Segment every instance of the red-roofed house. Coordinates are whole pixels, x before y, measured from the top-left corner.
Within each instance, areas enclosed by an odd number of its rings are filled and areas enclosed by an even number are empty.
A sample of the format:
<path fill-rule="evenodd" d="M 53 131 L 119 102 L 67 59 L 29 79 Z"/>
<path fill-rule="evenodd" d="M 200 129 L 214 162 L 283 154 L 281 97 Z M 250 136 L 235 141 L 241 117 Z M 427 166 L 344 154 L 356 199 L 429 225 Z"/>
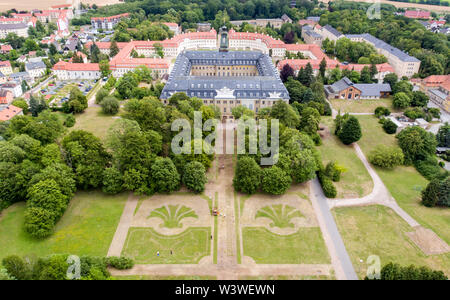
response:
<path fill-rule="evenodd" d="M 0 24 L 16 24 L 24 22 L 24 19 L 22 18 L 16 17 L 12 18 L 8 18 L 2 17 L 0 19 Z"/>
<path fill-rule="evenodd" d="M 174 34 L 174 35 L 178 35 L 181 31 L 180 28 L 177 23 L 176 23 L 167 22 L 162 24 L 166 25 Z"/>
<path fill-rule="evenodd" d="M 9 106 L 5 108 L 0 111 L 0 121 L 8 121 L 18 115 L 23 115 L 23 109 L 12 105 L 9 105 Z"/>
<path fill-rule="evenodd" d="M 12 70 L 11 63 L 8 61 L 0 61 L 0 72 L 4 74 L 5 75 L 9 75 L 13 73 Z"/>
<path fill-rule="evenodd" d="M 12 50 L 14 49 L 9 45 L 1 45 L 0 48 L 0 53 L 4 54 L 8 53 Z"/>
<path fill-rule="evenodd" d="M 447 112 L 450 112 L 450 75 L 432 75 L 428 77 L 423 79 L 415 79 L 413 82 L 414 85 L 418 85 L 420 89 L 428 95 L 430 99 L 430 101 Z"/>
<path fill-rule="evenodd" d="M 12 92 L 8 90 L 0 89 L 0 108 L 4 107 L 8 105 L 12 102 L 14 97 Z"/>
<path fill-rule="evenodd" d="M 411 10 L 407 10 L 404 15 L 404 16 L 408 18 L 421 19 L 429 19 L 431 14 L 429 11 L 421 11 Z"/>
<path fill-rule="evenodd" d="M 99 64 L 95 63 L 71 63 L 60 61 L 53 66 L 54 75 L 55 74 L 59 80 L 68 80 L 89 79 L 93 80 L 100 78 L 101 74 L 99 67 Z"/>

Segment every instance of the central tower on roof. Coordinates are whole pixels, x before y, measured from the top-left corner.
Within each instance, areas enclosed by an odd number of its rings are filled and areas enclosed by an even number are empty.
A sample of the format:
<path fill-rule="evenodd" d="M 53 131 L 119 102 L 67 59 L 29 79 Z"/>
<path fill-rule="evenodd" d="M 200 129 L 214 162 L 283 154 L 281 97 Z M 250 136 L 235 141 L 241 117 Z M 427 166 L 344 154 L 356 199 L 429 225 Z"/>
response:
<path fill-rule="evenodd" d="M 229 50 L 229 42 L 228 31 L 226 27 L 224 26 L 220 28 L 218 38 L 219 36 L 219 52 L 228 52 Z"/>

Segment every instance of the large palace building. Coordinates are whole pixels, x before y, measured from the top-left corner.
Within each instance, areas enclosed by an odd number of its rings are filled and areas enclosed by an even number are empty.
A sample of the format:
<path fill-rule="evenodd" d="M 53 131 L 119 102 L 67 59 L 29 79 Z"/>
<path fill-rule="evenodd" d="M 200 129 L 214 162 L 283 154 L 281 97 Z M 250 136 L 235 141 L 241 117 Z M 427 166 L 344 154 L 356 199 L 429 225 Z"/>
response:
<path fill-rule="evenodd" d="M 202 98 L 205 104 L 214 105 L 220 108 L 222 115 L 230 117 L 232 107 L 242 105 L 256 112 L 261 108 L 272 106 L 277 100 L 289 101 L 289 95 L 279 76 L 278 72 L 268 55 L 260 52 L 250 51 L 236 51 L 228 52 L 228 34 L 224 29 L 219 34 L 220 51 L 185 51 L 179 55 L 171 72 L 167 83 L 162 91 L 161 98 L 165 104 L 173 94 L 184 91 L 188 96 Z"/>

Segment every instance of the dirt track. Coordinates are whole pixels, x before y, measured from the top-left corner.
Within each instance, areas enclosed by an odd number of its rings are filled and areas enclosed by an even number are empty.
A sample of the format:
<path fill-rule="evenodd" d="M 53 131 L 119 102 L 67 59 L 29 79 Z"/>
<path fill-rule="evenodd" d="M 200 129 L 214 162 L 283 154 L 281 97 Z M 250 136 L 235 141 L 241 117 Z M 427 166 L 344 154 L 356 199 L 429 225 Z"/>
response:
<path fill-rule="evenodd" d="M 380 0 L 381 3 L 394 5 L 395 7 L 400 8 L 419 8 L 425 10 L 433 11 L 438 12 L 444 12 L 449 13 L 450 11 L 450 6 L 442 6 L 432 5 L 413 3 L 399 2 L 384 0 Z M 360 2 L 373 3 L 376 1 L 372 0 L 346 0 L 349 1 Z M 318 0 L 321 2 L 327 3 L 331 0 Z"/>

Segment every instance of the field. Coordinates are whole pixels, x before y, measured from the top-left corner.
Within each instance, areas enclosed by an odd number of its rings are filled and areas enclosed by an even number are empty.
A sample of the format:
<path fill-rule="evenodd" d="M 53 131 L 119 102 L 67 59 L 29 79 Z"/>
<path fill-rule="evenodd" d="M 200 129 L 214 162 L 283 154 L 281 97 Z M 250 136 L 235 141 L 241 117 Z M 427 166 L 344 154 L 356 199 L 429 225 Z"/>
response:
<path fill-rule="evenodd" d="M 181 234 L 168 236 L 157 233 L 153 228 L 138 228 L 134 227 L 129 230 L 127 239 L 125 243 L 122 255 L 133 258 L 137 264 L 161 264 L 182 263 L 189 264 L 198 263 L 201 258 L 210 255 L 211 249 L 210 237 L 211 233 L 210 228 L 194 227 L 189 228 Z M 159 257 L 157 254 L 159 251 Z"/>
<path fill-rule="evenodd" d="M 330 101 L 333 108 L 338 111 L 340 110 L 342 114 L 348 112 L 351 113 L 373 113 L 376 108 L 380 106 L 389 108 L 391 111 L 395 111 L 392 105 L 392 98 L 382 98 L 384 99 L 369 100 L 371 99 L 363 100 L 354 100 L 332 99 Z"/>
<path fill-rule="evenodd" d="M 105 141 L 108 131 L 111 126 L 118 117 L 116 116 L 111 116 L 103 114 L 100 107 L 93 106 L 86 109 L 84 113 L 75 115 L 76 119 L 76 123 L 72 130 L 84 130 L 88 131 L 92 133 L 103 141 Z"/>
<path fill-rule="evenodd" d="M 337 198 L 361 197 L 370 193 L 373 187 L 373 183 L 366 169 L 361 161 L 357 156 L 353 148 L 345 145 L 333 134 L 334 127 L 333 120 L 329 117 L 322 117 L 321 123 L 326 126 L 331 130 L 331 134 L 322 139 L 323 143 L 318 149 L 321 153 L 323 161 L 325 165 L 330 161 L 335 160 L 339 165 L 343 165 L 347 170 L 347 172 L 343 173 L 339 182 L 334 183 L 338 191 Z"/>
<path fill-rule="evenodd" d="M 3 11 L 14 8 L 18 10 L 44 9 L 48 9 L 54 5 L 64 4 L 68 1 L 56 0 L 38 0 L 40 1 L 32 0 L 28 0 L 17 2 L 10 0 L 5 0 L 0 2 L 0 12 Z M 116 4 L 121 2 L 118 0 L 84 0 L 80 2 L 82 2 L 85 4 L 96 4 L 100 6 L 111 4 Z"/>
<path fill-rule="evenodd" d="M 246 227 L 242 229 L 243 239 L 244 255 L 249 256 L 254 259 L 256 263 L 263 264 L 326 264 L 330 262 L 327 250 L 321 234 L 320 228 L 316 227 L 312 228 L 301 228 L 297 233 L 285 236 L 274 234 L 265 228 L 257 227 Z M 261 247 L 261 241 L 264 241 L 264 247 Z"/>
<path fill-rule="evenodd" d="M 110 244 L 114 234 L 127 198 L 127 194 L 123 194 L 115 196 L 106 195 L 100 192 L 93 191 L 91 192 L 78 192 L 75 197 L 71 200 L 69 207 L 62 218 L 58 223 L 56 227 L 55 232 L 52 236 L 44 240 L 36 240 L 32 238 L 23 231 L 22 226 L 24 222 L 25 203 L 17 203 L 2 212 L 0 219 L 0 260 L 4 257 L 12 254 L 21 255 L 31 255 L 42 256 L 59 253 L 82 255 L 106 256 Z"/>
<path fill-rule="evenodd" d="M 391 170 L 387 170 L 376 168 L 378 174 L 392 195 L 400 206 L 402 208 L 424 227 L 432 229 L 440 237 L 446 242 L 450 244 L 450 231 L 447 229 L 450 228 L 450 210 L 439 208 L 427 208 L 420 204 L 421 194 L 421 190 L 425 188 L 429 181 L 424 178 L 412 167 L 401 166 Z M 358 143 L 366 155 L 377 145 L 381 143 L 392 146 L 397 144 L 395 136 L 386 134 L 373 116 L 358 116 L 363 132 L 363 137 Z"/>
<path fill-rule="evenodd" d="M 419 266 L 425 265 L 435 269 L 444 271 L 448 276 L 450 273 L 450 253 L 445 254 L 426 256 L 413 242 L 406 234 L 414 230 L 394 212 L 389 208 L 382 206 L 370 206 L 366 207 L 337 208 L 333 210 L 334 217 L 354 267 L 360 278 L 365 276 L 367 268 L 367 258 L 371 255 L 378 255 L 382 266 L 390 262 L 394 262 L 404 265 L 408 265 L 413 264 Z"/>

